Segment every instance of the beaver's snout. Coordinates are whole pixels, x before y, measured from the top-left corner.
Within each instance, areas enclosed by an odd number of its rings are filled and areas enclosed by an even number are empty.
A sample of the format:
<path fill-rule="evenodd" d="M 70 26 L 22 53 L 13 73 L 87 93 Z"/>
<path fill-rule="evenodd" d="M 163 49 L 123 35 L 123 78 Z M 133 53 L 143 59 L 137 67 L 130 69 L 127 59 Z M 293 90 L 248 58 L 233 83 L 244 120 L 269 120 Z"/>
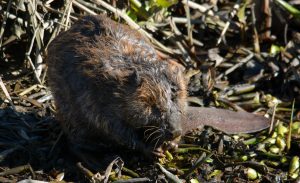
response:
<path fill-rule="evenodd" d="M 169 122 L 166 127 L 165 130 L 165 138 L 168 140 L 172 140 L 178 137 L 182 134 L 182 130 L 181 123 L 179 119 L 178 119 L 175 121 Z"/>
<path fill-rule="evenodd" d="M 177 129 L 173 130 L 172 131 L 170 130 L 166 130 L 165 135 L 167 140 L 168 139 L 173 140 L 174 139 L 180 136 L 181 136 L 182 132 L 182 129 Z"/>

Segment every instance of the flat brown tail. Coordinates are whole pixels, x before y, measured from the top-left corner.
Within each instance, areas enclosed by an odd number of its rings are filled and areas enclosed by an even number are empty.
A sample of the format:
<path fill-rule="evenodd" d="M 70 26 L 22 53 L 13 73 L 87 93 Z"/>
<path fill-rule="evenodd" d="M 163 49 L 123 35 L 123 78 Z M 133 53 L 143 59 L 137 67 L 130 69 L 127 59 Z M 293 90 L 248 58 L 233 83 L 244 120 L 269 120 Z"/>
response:
<path fill-rule="evenodd" d="M 189 106 L 187 110 L 186 116 L 186 120 L 183 120 L 182 128 L 184 134 L 189 131 L 195 129 L 199 127 L 200 128 L 204 126 L 210 126 L 216 129 L 224 132 L 228 134 L 249 133 L 257 132 L 265 129 L 270 126 L 270 119 L 261 116 L 246 112 L 241 111 L 237 112 L 224 109 L 209 108 L 199 107 L 191 107 Z"/>

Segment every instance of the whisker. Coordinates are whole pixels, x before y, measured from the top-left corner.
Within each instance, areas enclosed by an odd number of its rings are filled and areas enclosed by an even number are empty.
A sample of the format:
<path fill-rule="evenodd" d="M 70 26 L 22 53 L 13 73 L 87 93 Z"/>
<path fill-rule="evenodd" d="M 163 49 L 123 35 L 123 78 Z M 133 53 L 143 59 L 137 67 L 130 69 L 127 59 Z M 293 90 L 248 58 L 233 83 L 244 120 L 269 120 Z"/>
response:
<path fill-rule="evenodd" d="M 152 136 L 157 133 L 160 133 L 161 129 L 158 129 L 156 130 L 149 135 L 145 141 L 147 142 L 150 138 Z"/>
<path fill-rule="evenodd" d="M 146 142 L 148 142 L 149 138 L 150 140 L 151 138 L 154 134 L 159 133 L 159 130 L 155 130 L 155 131 L 148 135 L 145 141 Z"/>
<path fill-rule="evenodd" d="M 157 139 L 163 136 L 163 132 L 161 133 L 160 134 L 160 135 L 152 139 L 151 142 L 152 142 Z M 160 131 L 164 131 L 162 130 L 160 129 Z"/>
<path fill-rule="evenodd" d="M 149 126 L 145 125 L 147 126 L 143 126 L 143 128 L 160 128 L 158 127 L 153 125 Z"/>
<path fill-rule="evenodd" d="M 155 150 L 159 141 L 162 136 L 161 134 L 157 139 L 157 140 L 154 146 L 154 150 Z"/>
<path fill-rule="evenodd" d="M 144 131 L 144 135 L 149 131 L 156 130 L 156 128 L 149 128 Z"/>
<path fill-rule="evenodd" d="M 160 127 L 154 126 L 150 125 L 152 126 L 146 126 L 148 125 L 144 126 L 136 127 L 137 129 L 146 128 L 158 128 Z"/>
<path fill-rule="evenodd" d="M 158 130 L 156 129 L 150 129 L 144 132 L 144 139 L 148 138 L 154 133 L 156 133 L 154 132 Z"/>

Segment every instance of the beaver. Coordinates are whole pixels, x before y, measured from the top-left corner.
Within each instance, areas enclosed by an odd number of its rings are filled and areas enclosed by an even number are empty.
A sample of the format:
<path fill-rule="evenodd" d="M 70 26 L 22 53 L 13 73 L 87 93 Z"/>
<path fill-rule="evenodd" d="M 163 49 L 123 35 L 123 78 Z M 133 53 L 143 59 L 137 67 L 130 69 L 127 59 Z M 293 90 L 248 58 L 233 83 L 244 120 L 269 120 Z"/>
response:
<path fill-rule="evenodd" d="M 120 24 L 103 15 L 86 16 L 78 21 L 67 31 L 63 32 L 55 38 L 49 46 L 47 59 L 48 69 L 48 82 L 53 94 L 57 109 L 56 115 L 69 139 L 76 146 L 84 144 L 84 148 L 95 147 L 99 144 L 111 145 L 141 151 L 147 155 L 161 155 L 162 143 L 167 142 L 169 148 L 174 148 L 179 141 L 173 139 L 191 130 L 207 125 L 229 134 L 254 132 L 262 130 L 270 126 L 270 121 L 264 117 L 245 112 L 235 112 L 222 109 L 187 107 L 187 80 L 184 75 L 184 67 L 173 61 L 161 57 L 146 39 L 141 36 L 137 30 L 130 29 L 127 25 Z"/>
<path fill-rule="evenodd" d="M 70 29 L 59 34 L 49 45 L 47 61 L 48 67 L 48 82 L 52 92 L 57 109 L 57 116 L 64 130 L 74 144 L 95 142 L 111 144 L 145 152 L 151 152 L 164 142 L 169 141 L 181 135 L 182 131 L 181 121 L 186 109 L 186 80 L 183 73 L 184 68 L 178 64 L 165 61 L 159 58 L 154 48 L 135 30 L 130 29 L 127 25 L 120 24 L 103 15 L 85 16 L 72 25 Z M 141 130 L 144 135 L 141 139 Z"/>

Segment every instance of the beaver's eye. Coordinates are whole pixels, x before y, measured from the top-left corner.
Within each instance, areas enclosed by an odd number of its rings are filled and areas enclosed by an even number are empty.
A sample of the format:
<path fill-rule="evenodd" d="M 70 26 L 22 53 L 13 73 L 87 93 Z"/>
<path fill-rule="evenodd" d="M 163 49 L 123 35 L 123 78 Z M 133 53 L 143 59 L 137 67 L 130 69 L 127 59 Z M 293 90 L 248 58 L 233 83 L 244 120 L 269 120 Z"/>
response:
<path fill-rule="evenodd" d="M 177 96 L 177 90 L 172 90 L 171 96 L 171 100 L 174 102 L 176 100 Z"/>
<path fill-rule="evenodd" d="M 171 95 L 171 100 L 174 102 L 175 101 L 177 97 L 177 93 L 173 93 L 173 91 Z"/>
<path fill-rule="evenodd" d="M 178 87 L 173 85 L 171 87 L 171 91 L 172 93 L 176 93 L 178 89 Z"/>
<path fill-rule="evenodd" d="M 176 86 L 172 85 L 171 88 L 171 100 L 174 101 L 176 100 L 178 88 Z"/>
<path fill-rule="evenodd" d="M 152 113 L 157 116 L 160 115 L 160 111 L 157 106 L 152 106 Z"/>

